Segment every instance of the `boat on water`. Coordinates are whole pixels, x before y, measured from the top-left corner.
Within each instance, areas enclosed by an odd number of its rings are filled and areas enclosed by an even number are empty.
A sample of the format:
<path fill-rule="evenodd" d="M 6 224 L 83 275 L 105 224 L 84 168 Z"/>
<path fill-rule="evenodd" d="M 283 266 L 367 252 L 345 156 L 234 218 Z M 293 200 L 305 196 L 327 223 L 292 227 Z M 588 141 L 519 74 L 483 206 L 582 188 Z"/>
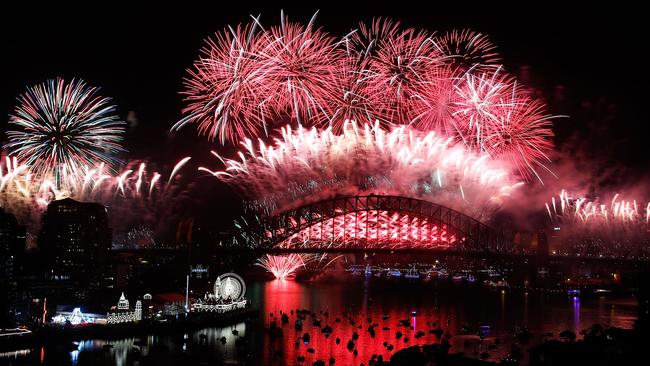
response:
<path fill-rule="evenodd" d="M 508 288 L 511 286 L 504 280 L 500 280 L 495 282 L 490 280 L 486 280 L 482 283 L 487 286 L 489 287 L 498 288 Z"/>
<path fill-rule="evenodd" d="M 467 280 L 467 276 L 463 275 L 456 275 L 452 276 L 452 281 L 457 282 L 459 282 Z"/>
<path fill-rule="evenodd" d="M 388 270 L 387 275 L 389 277 L 401 277 L 402 275 L 402 273 L 398 270 Z"/>
<path fill-rule="evenodd" d="M 501 274 L 497 271 L 493 269 L 489 269 L 487 272 L 488 277 L 494 278 L 497 277 L 501 277 Z"/>
<path fill-rule="evenodd" d="M 404 276 L 405 278 L 410 279 L 420 279 L 420 274 L 415 268 L 415 266 L 411 266 L 411 267 Z"/>

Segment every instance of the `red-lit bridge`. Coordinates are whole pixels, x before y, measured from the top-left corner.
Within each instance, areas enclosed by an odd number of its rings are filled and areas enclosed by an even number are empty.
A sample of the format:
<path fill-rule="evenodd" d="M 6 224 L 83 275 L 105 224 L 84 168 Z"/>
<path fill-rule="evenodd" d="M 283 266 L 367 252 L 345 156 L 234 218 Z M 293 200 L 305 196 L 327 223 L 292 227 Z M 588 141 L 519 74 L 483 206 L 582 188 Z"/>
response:
<path fill-rule="evenodd" d="M 410 251 L 496 253 L 503 255 L 514 254 L 514 246 L 499 232 L 464 214 L 449 208 L 431 202 L 405 197 L 368 195 L 370 196 L 341 197 L 306 205 L 263 219 L 240 228 L 239 237 L 235 239 L 234 246 L 243 246 L 268 252 L 324 252 L 379 251 L 395 252 Z"/>

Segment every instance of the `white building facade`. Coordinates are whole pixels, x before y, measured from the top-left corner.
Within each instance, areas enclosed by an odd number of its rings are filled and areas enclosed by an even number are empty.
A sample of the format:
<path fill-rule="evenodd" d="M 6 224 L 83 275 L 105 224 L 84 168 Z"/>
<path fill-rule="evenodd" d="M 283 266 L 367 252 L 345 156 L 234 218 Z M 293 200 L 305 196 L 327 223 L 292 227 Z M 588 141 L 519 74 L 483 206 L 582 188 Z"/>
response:
<path fill-rule="evenodd" d="M 116 324 L 132 322 L 137 322 L 142 320 L 142 303 L 139 299 L 136 302 L 134 310 L 130 308 L 128 298 L 127 300 L 123 292 L 118 302 L 117 306 L 112 308 L 107 314 L 107 324 Z"/>

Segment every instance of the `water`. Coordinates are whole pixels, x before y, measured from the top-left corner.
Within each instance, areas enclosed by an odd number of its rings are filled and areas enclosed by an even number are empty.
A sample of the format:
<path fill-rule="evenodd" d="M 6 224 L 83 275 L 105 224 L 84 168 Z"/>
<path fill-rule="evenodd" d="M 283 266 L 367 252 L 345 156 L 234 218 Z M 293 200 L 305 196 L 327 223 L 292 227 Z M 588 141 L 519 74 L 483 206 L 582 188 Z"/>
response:
<path fill-rule="evenodd" d="M 299 355 L 306 357 L 304 365 L 311 365 L 317 358 L 327 362 L 331 356 L 336 359 L 336 365 L 367 364 L 372 354 L 381 354 L 387 360 L 397 349 L 418 344 L 440 343 L 440 339 L 428 331 L 438 326 L 451 335 L 452 352 L 465 352 L 467 356 L 477 357 L 479 351 L 488 350 L 491 360 L 498 360 L 508 352 L 513 341 L 512 331 L 517 327 L 527 327 L 535 337 L 528 343 L 537 344 L 549 332 L 556 338 L 560 331 L 568 329 L 577 333 L 595 323 L 631 329 L 636 319 L 636 299 L 632 297 L 576 297 L 482 289 L 479 285 L 411 282 L 402 279 L 393 281 L 349 277 L 345 281 L 307 284 L 286 281 L 254 282 L 249 284 L 248 296 L 261 313 L 260 321 L 248 324 L 242 323 L 223 328 L 211 328 L 174 336 L 149 336 L 145 338 L 129 338 L 116 341 L 90 340 L 78 342 L 78 349 L 72 351 L 48 347 L 0 355 L 0 363 L 15 365 L 136 365 L 225 364 L 244 360 L 246 364 L 293 365 Z M 295 309 L 310 309 L 322 320 L 322 327 L 328 324 L 334 329 L 329 338 L 312 326 L 311 315 L 304 320 L 302 332 L 294 330 Z M 289 324 L 283 327 L 283 338 L 273 341 L 264 330 L 273 318 L 280 325 L 280 311 L 291 313 Z M 475 333 L 479 325 L 490 325 L 489 335 L 481 345 Z M 356 356 L 345 347 L 355 330 L 360 338 L 355 342 Z M 379 324 L 374 339 L 367 331 L 368 319 Z M 473 330 L 467 335 L 460 335 L 460 329 L 465 323 Z M 236 338 L 246 339 L 247 347 L 236 347 Z M 413 329 L 397 325 L 404 318 Z M 311 335 L 307 344 L 300 339 L 305 332 Z M 395 346 L 392 353 L 384 347 L 384 341 Z M 415 333 L 421 330 L 426 334 L 415 340 Z M 344 311 L 355 321 L 353 325 L 344 315 Z M 395 338 L 398 330 L 405 335 L 399 339 Z M 225 345 L 220 342 L 221 336 L 226 338 Z M 133 345 L 138 339 L 142 342 L 140 346 Z M 311 347 L 316 353 L 307 353 Z M 103 348 L 110 343 L 112 348 Z"/>

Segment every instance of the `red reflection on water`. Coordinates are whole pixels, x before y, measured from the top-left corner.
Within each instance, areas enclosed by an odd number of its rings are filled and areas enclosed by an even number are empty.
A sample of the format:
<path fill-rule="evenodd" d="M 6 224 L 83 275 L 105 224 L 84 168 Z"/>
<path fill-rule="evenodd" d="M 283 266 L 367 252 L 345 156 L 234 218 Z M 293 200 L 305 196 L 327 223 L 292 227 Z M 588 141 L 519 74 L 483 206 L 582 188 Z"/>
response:
<path fill-rule="evenodd" d="M 451 327 L 453 333 L 457 325 L 451 323 L 452 315 L 444 311 L 426 312 L 418 312 L 416 316 L 411 315 L 415 309 L 411 309 L 406 305 L 400 308 L 390 307 L 385 313 L 381 308 L 361 306 L 362 312 L 348 312 L 346 318 L 342 312 L 332 312 L 332 309 L 342 309 L 341 296 L 321 296 L 313 298 L 309 297 L 301 284 L 291 281 L 274 280 L 265 284 L 264 299 L 265 323 L 267 327 L 273 322 L 283 329 L 283 338 L 273 340 L 267 335 L 264 339 L 264 352 L 263 359 L 268 363 L 276 365 L 294 364 L 298 356 L 305 356 L 305 365 L 310 365 L 317 360 L 323 360 L 327 363 L 331 357 L 335 358 L 337 364 L 349 365 L 362 363 L 367 364 L 373 355 L 382 355 L 384 360 L 388 361 L 393 353 L 403 348 L 415 345 L 438 343 L 446 336 L 438 336 L 428 331 L 441 328 L 444 333 Z M 309 309 L 315 312 L 315 317 L 321 320 L 321 326 L 313 326 L 312 316 L 308 315 L 303 321 L 302 331 L 297 331 L 293 325 L 298 318 L 296 309 Z M 357 355 L 346 348 L 355 331 L 359 336 L 354 345 Z M 289 315 L 289 324 L 281 325 L 281 311 Z M 328 324 L 334 331 L 329 337 L 320 330 Z M 369 333 L 368 328 L 373 323 L 377 324 L 374 337 Z M 307 344 L 301 339 L 306 332 L 310 335 L 310 340 Z M 384 345 L 384 341 L 394 347 L 391 352 Z M 423 336 L 415 338 L 418 331 L 424 332 Z M 398 324 L 400 320 L 404 320 L 407 326 Z M 397 339 L 397 331 L 403 334 Z M 283 357 L 277 356 L 279 352 L 284 353 Z M 340 344 L 336 343 L 336 338 L 340 338 Z M 313 349 L 315 353 L 310 353 L 307 349 Z"/>

